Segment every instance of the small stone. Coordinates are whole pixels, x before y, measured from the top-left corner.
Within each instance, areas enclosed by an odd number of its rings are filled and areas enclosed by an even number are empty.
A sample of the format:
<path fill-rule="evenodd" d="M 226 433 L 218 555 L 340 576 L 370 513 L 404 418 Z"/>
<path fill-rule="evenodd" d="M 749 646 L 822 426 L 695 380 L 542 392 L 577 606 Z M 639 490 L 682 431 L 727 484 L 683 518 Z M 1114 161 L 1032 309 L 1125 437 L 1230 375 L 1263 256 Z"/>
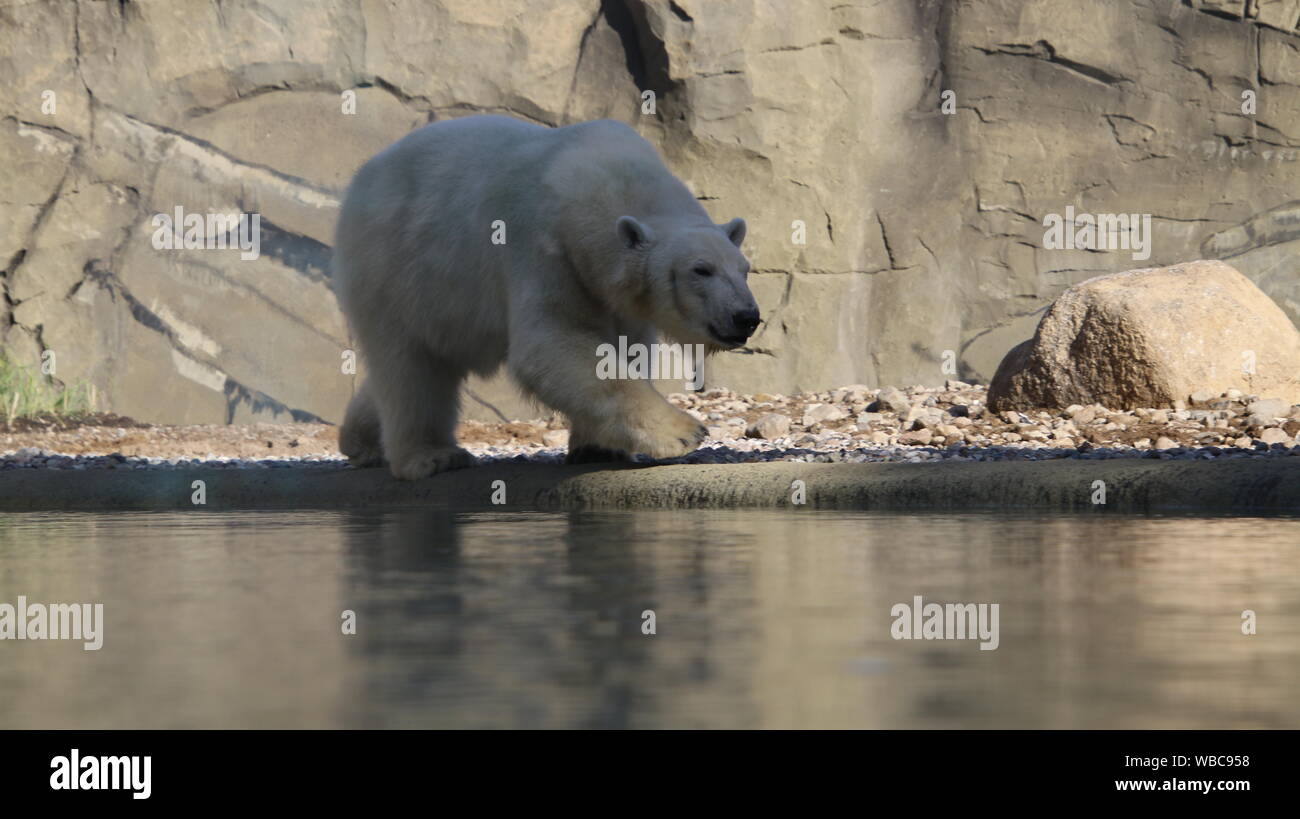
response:
<path fill-rule="evenodd" d="M 802 422 L 805 428 L 814 424 L 840 420 L 848 416 L 840 407 L 830 404 L 819 403 L 808 406 L 805 410 Z"/>
<path fill-rule="evenodd" d="M 938 424 L 934 431 L 946 439 L 951 440 L 959 438 L 962 434 L 961 430 L 956 426 L 949 424 Z"/>
<path fill-rule="evenodd" d="M 832 391 L 831 394 L 831 400 L 835 403 L 842 403 L 844 402 L 853 403 L 865 401 L 867 397 L 872 391 L 864 385 L 858 384 L 844 386 Z"/>
<path fill-rule="evenodd" d="M 907 398 L 907 396 L 896 388 L 890 387 L 881 391 L 877 397 L 877 402 L 882 410 L 890 411 L 900 415 L 906 414 L 911 405 Z"/>
<path fill-rule="evenodd" d="M 1275 420 L 1270 416 L 1258 414 L 1252 414 L 1246 420 L 1246 426 L 1253 428 L 1263 428 L 1272 426 Z"/>
<path fill-rule="evenodd" d="M 1276 427 L 1272 427 L 1263 430 L 1258 436 L 1260 440 L 1267 444 L 1291 443 L 1293 439 L 1289 436 L 1281 429 Z"/>
<path fill-rule="evenodd" d="M 904 424 L 916 428 L 926 427 L 932 429 L 945 420 L 944 414 L 931 408 L 912 406 L 903 418 Z"/>
<path fill-rule="evenodd" d="M 1251 402 L 1247 407 L 1248 413 L 1253 416 L 1262 416 L 1270 419 L 1286 417 L 1291 410 L 1291 406 L 1288 402 L 1278 399 L 1267 399 Z"/>
<path fill-rule="evenodd" d="M 746 433 L 749 437 L 760 438 L 766 440 L 774 440 L 788 435 L 791 423 L 791 419 L 787 416 L 776 413 L 767 413 L 759 418 L 754 424 L 750 426 Z"/>
<path fill-rule="evenodd" d="M 1173 440 L 1165 436 L 1159 436 L 1155 443 L 1155 449 L 1160 450 L 1165 450 L 1177 448 L 1179 444 Z"/>
<path fill-rule="evenodd" d="M 910 445 L 928 445 L 932 440 L 933 435 L 930 429 L 922 429 L 905 433 L 899 436 L 899 443 Z"/>
<path fill-rule="evenodd" d="M 1096 417 L 1096 409 L 1090 405 L 1079 409 L 1069 414 L 1074 423 L 1078 425 L 1085 425 L 1091 423 Z"/>

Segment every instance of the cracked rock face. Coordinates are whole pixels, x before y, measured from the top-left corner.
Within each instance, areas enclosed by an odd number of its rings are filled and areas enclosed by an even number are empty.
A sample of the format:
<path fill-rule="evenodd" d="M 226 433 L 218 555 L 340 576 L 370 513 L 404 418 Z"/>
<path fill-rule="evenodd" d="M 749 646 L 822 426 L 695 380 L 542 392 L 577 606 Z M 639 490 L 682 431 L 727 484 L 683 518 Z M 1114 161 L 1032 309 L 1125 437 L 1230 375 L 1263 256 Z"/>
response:
<path fill-rule="evenodd" d="M 995 412 L 1094 404 L 1120 409 L 1170 407 L 1233 390 L 1274 399 L 1258 414 L 1282 414 L 1300 400 L 1300 331 L 1261 290 L 1229 265 L 1215 261 L 1200 261 L 1166 268 L 1134 270 L 1095 278 L 1067 290 L 1046 312 L 1033 338 L 1014 348 L 1002 362 L 989 388 L 988 407 Z"/>
<path fill-rule="evenodd" d="M 1043 218 L 1066 211 L 1151 214 L 1150 266 L 1202 257 L 1227 259 L 1295 320 L 1300 316 L 1300 42 L 1297 0 L 1122 2 L 1115 0 L 882 0 L 874 3 L 800 2 L 796 10 L 757 0 L 533 0 L 526 8 L 496 0 L 228 0 L 0 1 L 0 342 L 9 357 L 35 365 L 45 349 L 56 353 L 58 380 L 94 384 L 103 409 L 162 423 L 338 420 L 359 375 L 349 366 L 350 338 L 330 288 L 329 256 L 339 199 L 355 168 L 384 146 L 426 122 L 481 112 L 503 113 L 552 126 L 608 116 L 629 123 L 653 142 L 718 222 L 742 214 L 750 225 L 751 284 L 766 320 L 748 346 L 710 361 L 706 382 L 743 392 L 817 390 L 837 385 L 987 381 L 1007 350 L 1031 334 L 1045 306 L 1078 281 L 1136 266 L 1129 250 L 1047 248 Z M 261 253 L 248 260 L 204 231 L 202 247 L 155 249 L 156 214 L 258 213 Z M 465 406 L 470 419 L 534 415 L 505 381 L 468 384 Z"/>

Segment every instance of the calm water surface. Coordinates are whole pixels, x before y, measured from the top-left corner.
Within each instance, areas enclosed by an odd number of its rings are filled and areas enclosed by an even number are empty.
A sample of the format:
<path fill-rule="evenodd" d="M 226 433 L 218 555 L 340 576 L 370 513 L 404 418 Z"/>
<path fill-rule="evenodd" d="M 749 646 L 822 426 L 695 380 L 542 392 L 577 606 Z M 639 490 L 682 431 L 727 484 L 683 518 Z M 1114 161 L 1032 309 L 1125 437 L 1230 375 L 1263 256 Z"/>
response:
<path fill-rule="evenodd" d="M 1293 518 L 1188 518 L 847 513 L 816 511 L 661 511 L 556 513 L 457 513 L 422 509 L 375 512 L 136 513 L 0 515 L 0 602 L 103 602 L 105 645 L 95 653 L 72 641 L 0 641 L 0 728 L 277 727 L 1284 727 L 1300 728 L 1300 522 Z M 999 603 L 1000 647 L 982 652 L 975 641 L 893 640 L 891 608 L 918 595 L 928 602 Z M 1258 634 L 1242 635 L 1241 614 L 1256 611 Z M 357 634 L 341 634 L 343 611 L 356 612 Z M 645 610 L 655 612 L 657 634 L 641 633 Z"/>

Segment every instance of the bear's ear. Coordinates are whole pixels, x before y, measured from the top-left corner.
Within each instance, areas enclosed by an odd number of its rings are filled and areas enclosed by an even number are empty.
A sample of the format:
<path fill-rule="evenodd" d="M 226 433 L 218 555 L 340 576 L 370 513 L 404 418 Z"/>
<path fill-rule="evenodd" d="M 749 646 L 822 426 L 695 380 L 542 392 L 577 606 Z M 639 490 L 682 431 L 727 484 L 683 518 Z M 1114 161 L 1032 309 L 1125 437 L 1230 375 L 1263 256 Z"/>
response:
<path fill-rule="evenodd" d="M 737 217 L 720 227 L 736 247 L 740 247 L 746 235 L 747 229 L 746 223 L 743 218 Z"/>
<path fill-rule="evenodd" d="M 632 217 L 626 215 L 617 219 L 617 229 L 620 240 L 624 247 L 630 249 L 641 249 L 649 245 L 653 240 L 653 233 L 648 226 Z"/>

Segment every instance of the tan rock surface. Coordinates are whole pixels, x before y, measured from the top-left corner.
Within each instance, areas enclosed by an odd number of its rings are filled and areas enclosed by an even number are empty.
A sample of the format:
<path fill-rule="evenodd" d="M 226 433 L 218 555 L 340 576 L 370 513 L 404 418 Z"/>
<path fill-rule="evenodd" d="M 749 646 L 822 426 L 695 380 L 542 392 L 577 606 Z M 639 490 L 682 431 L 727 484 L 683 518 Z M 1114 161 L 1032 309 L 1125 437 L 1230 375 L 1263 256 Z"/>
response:
<path fill-rule="evenodd" d="M 1030 333 L 1043 308 L 1073 283 L 1135 266 L 1129 252 L 1045 248 L 1043 218 L 1065 209 L 1152 215 L 1152 267 L 1202 257 L 1228 259 L 1297 321 L 1299 317 L 1300 46 L 1295 0 L 1118 4 L 1110 0 L 892 0 L 858 5 L 826 0 L 786 4 L 744 0 L 541 0 L 522 7 L 499 0 L 320 0 L 169 0 L 0 2 L 0 345 L 24 363 L 51 348 L 68 367 L 58 379 L 88 378 L 109 409 L 156 422 L 338 420 L 358 377 L 339 366 L 350 342 L 329 290 L 328 263 L 338 200 L 351 173 L 375 150 L 425 122 L 481 112 L 504 113 L 553 126 L 606 116 L 630 123 L 651 140 L 716 218 L 747 217 L 752 286 L 766 320 L 748 348 L 716 357 L 706 368 L 707 384 L 748 393 L 814 391 L 844 384 L 938 384 L 951 377 L 986 383 L 1007 350 Z M 267 238 L 261 259 L 247 263 L 230 251 L 155 251 L 150 218 L 180 205 L 188 211 L 259 212 Z M 471 419 L 527 418 L 537 414 L 507 382 L 472 382 L 464 404 Z M 1254 93 L 1255 113 L 1243 112 L 1245 91 Z"/>

